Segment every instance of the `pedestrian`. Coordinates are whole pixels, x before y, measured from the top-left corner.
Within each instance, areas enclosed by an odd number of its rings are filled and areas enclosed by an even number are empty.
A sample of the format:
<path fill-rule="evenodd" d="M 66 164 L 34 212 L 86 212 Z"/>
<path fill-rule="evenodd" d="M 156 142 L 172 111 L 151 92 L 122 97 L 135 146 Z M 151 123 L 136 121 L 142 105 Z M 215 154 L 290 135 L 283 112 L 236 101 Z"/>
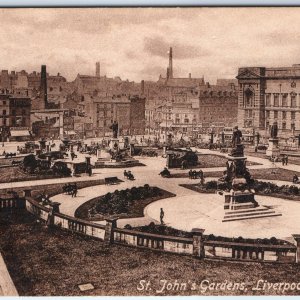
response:
<path fill-rule="evenodd" d="M 285 164 L 286 165 L 288 165 L 288 155 L 286 155 Z"/>
<path fill-rule="evenodd" d="M 78 190 L 77 185 L 75 182 L 73 190 L 74 197 L 78 196 L 77 195 Z"/>
<path fill-rule="evenodd" d="M 164 223 L 163 218 L 164 220 L 164 213 L 163 208 L 160 208 L 160 222 L 162 226 Z"/>

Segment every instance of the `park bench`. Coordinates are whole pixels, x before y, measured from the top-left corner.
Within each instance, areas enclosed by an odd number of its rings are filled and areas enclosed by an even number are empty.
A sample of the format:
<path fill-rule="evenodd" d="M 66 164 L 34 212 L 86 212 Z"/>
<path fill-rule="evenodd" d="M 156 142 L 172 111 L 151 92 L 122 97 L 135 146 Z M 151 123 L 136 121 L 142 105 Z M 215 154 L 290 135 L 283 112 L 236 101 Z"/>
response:
<path fill-rule="evenodd" d="M 109 185 L 113 185 L 118 184 L 119 180 L 118 177 L 114 176 L 115 177 L 108 177 L 104 178 L 105 182 L 105 184 Z"/>

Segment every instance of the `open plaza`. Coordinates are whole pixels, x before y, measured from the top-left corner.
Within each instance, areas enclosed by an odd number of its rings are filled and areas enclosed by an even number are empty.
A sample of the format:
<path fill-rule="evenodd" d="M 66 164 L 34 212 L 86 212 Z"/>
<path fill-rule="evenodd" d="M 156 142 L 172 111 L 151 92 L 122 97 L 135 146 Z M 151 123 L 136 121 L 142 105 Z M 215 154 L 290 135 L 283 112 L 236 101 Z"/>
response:
<path fill-rule="evenodd" d="M 210 268 L 211 260 L 218 262 L 221 269 L 226 268 L 235 261 L 239 261 L 241 265 L 235 265 L 232 280 L 238 275 L 245 264 L 267 264 L 264 268 L 276 273 L 276 264 L 293 264 L 293 272 L 298 272 L 298 236 L 300 229 L 298 214 L 300 198 L 295 176 L 300 176 L 300 166 L 291 162 L 286 164 L 255 151 L 255 146 L 249 145 L 241 147 L 241 140 L 237 137 L 230 148 L 212 149 L 196 146 L 180 147 L 164 145 L 155 147 L 147 145 L 153 137 L 149 136 L 124 137 L 116 135 L 106 141 L 100 139 L 80 141 L 53 140 L 33 142 L 35 146 L 25 154 L 19 153 L 29 145 L 24 142 L 7 142 L 2 145 L 1 184 L 1 211 L 3 222 L 3 233 L 15 235 L 13 248 L 23 249 L 20 243 L 25 237 L 29 253 L 44 239 L 41 251 L 51 251 L 55 263 L 58 254 L 63 265 L 71 263 L 62 243 L 59 249 L 45 250 L 51 245 L 45 239 L 68 239 L 68 234 L 74 241 L 74 251 L 83 251 L 77 247 L 95 247 L 94 240 L 101 242 L 98 246 L 108 250 L 94 250 L 98 259 L 113 259 L 113 252 L 125 246 L 123 253 L 127 265 L 131 260 L 126 253 L 134 247 L 135 257 L 143 257 L 149 251 L 154 251 L 153 255 L 165 254 L 162 265 L 179 264 L 177 257 L 170 254 L 183 255 L 182 259 L 194 258 L 193 266 L 205 263 L 205 268 Z M 40 284 L 29 283 L 22 287 L 17 282 L 23 282 L 25 273 L 13 262 L 13 258 L 22 259 L 15 253 L 9 254 L 7 241 L 0 240 L 7 266 L 2 262 L 3 269 L 15 270 L 5 275 L 0 282 L 4 295 L 22 294 L 27 295 L 65 294 L 59 286 L 51 293 L 48 288 L 43 289 Z M 72 262 L 72 272 L 78 272 L 78 285 L 71 288 L 61 275 L 49 274 L 54 282 L 58 278 L 68 290 L 67 295 L 99 295 L 117 289 L 109 284 L 105 287 L 93 278 L 85 293 L 79 285 L 88 281 L 80 278 L 82 265 Z M 147 290 L 138 291 L 144 284 L 134 282 L 129 275 L 125 295 L 147 294 Z M 36 232 L 37 238 L 36 243 L 20 231 L 25 226 Z M 164 288 L 158 281 L 157 292 L 166 295 L 176 294 L 176 290 Z M 232 290 L 229 294 L 255 294 L 259 291 Z M 47 161 L 52 171 L 59 161 L 58 171 L 45 173 L 43 167 Z M 48 262 L 41 260 L 35 263 L 37 270 L 42 270 Z M 5 176 L 8 171 L 13 177 L 17 170 L 21 174 L 19 180 Z M 29 272 L 29 280 L 36 280 L 38 272 Z M 209 294 L 218 294 L 222 291 L 205 288 Z M 187 289 L 182 294 L 197 294 L 200 292 Z M 101 274 L 101 268 L 96 267 L 92 274 Z M 80 239 L 85 237 L 84 245 L 77 245 Z M 30 262 L 24 257 L 24 268 Z M 293 295 L 297 290 L 284 291 Z M 13 158 L 7 157 L 7 153 L 14 153 Z M 261 189 L 262 183 L 267 184 L 267 188 Z M 229 165 L 234 162 L 235 169 Z M 140 265 L 141 272 L 146 271 Z M 218 280 L 223 279 L 219 273 Z"/>

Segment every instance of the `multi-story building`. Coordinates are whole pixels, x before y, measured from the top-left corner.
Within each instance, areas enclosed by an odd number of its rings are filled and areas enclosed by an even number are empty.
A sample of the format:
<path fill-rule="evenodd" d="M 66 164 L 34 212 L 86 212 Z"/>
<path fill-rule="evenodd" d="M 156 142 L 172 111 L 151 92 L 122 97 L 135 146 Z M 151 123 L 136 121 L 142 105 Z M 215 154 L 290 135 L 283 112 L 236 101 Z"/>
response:
<path fill-rule="evenodd" d="M 292 136 L 300 133 L 300 65 L 294 65 L 290 67 L 273 68 L 257 67 L 240 68 L 237 77 L 239 86 L 238 107 L 238 123 L 241 128 L 252 128 L 264 135 L 269 135 L 269 130 L 273 123 L 277 123 L 280 136 L 288 137 L 288 135 Z"/>
<path fill-rule="evenodd" d="M 237 124 L 238 98 L 237 87 L 234 85 L 211 85 L 207 84 L 204 86 L 200 87 L 197 89 L 199 96 L 199 116 L 198 120 L 201 127 L 204 132 L 208 130 L 213 126 L 217 132 L 223 129 L 221 128 L 233 126 Z"/>
<path fill-rule="evenodd" d="M 28 97 L 17 96 L 8 94 L 0 94 L 0 121 L 1 133 L 2 141 L 7 139 L 10 135 L 10 140 L 17 139 L 24 139 L 30 137 L 30 123 L 31 103 L 31 99 Z"/>

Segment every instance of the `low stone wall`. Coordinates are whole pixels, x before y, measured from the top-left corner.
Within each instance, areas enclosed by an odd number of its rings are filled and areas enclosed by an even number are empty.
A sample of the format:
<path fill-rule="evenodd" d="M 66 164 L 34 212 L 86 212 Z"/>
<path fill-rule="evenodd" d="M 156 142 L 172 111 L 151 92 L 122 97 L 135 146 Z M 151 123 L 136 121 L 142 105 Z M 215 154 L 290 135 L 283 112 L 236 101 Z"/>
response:
<path fill-rule="evenodd" d="M 90 222 L 80 219 L 63 214 L 57 212 L 53 213 L 51 208 L 46 207 L 40 204 L 36 201 L 30 197 L 26 197 L 26 209 L 37 217 L 41 220 L 45 221 L 48 225 L 57 226 L 63 229 L 94 237 L 99 239 L 104 240 L 105 230 L 105 225 L 102 225 Z"/>
<path fill-rule="evenodd" d="M 296 262 L 296 246 L 290 245 L 272 245 L 256 244 L 232 242 L 210 241 L 204 241 L 205 255 L 206 258 L 214 258 L 234 260 L 253 261 L 270 262 L 274 262 L 291 263 Z"/>
<path fill-rule="evenodd" d="M 205 258 L 211 259 L 243 261 L 273 262 L 284 263 L 300 263 L 300 235 L 293 235 L 297 245 L 285 244 L 287 245 L 256 244 L 240 242 L 231 242 L 212 240 L 205 240 L 203 233 L 204 229 L 192 229 L 193 238 L 188 238 L 169 236 L 148 233 L 132 230 L 117 228 L 117 219 L 106 219 L 106 224 L 102 225 L 65 215 L 58 212 L 53 212 L 52 208 L 46 207 L 31 198 L 29 190 L 27 190 L 23 199 L 16 202 L 12 201 L 7 202 L 12 208 L 25 207 L 30 212 L 50 226 L 56 226 L 60 228 L 102 240 L 109 244 L 117 244 L 134 247 L 143 248 L 171 253 L 186 255 L 190 255 L 200 259 Z M 4 200 L 0 200 L 1 207 L 4 207 Z"/>
<path fill-rule="evenodd" d="M 25 207 L 25 198 L 23 198 L 10 196 L 5 198 L 0 198 L 0 210 L 21 209 L 24 209 Z"/>
<path fill-rule="evenodd" d="M 115 228 L 114 231 L 114 242 L 120 244 L 138 247 L 147 248 L 169 252 L 181 254 L 186 254 L 193 255 L 193 239 L 189 238 L 173 237 L 141 232 L 138 231 Z"/>

